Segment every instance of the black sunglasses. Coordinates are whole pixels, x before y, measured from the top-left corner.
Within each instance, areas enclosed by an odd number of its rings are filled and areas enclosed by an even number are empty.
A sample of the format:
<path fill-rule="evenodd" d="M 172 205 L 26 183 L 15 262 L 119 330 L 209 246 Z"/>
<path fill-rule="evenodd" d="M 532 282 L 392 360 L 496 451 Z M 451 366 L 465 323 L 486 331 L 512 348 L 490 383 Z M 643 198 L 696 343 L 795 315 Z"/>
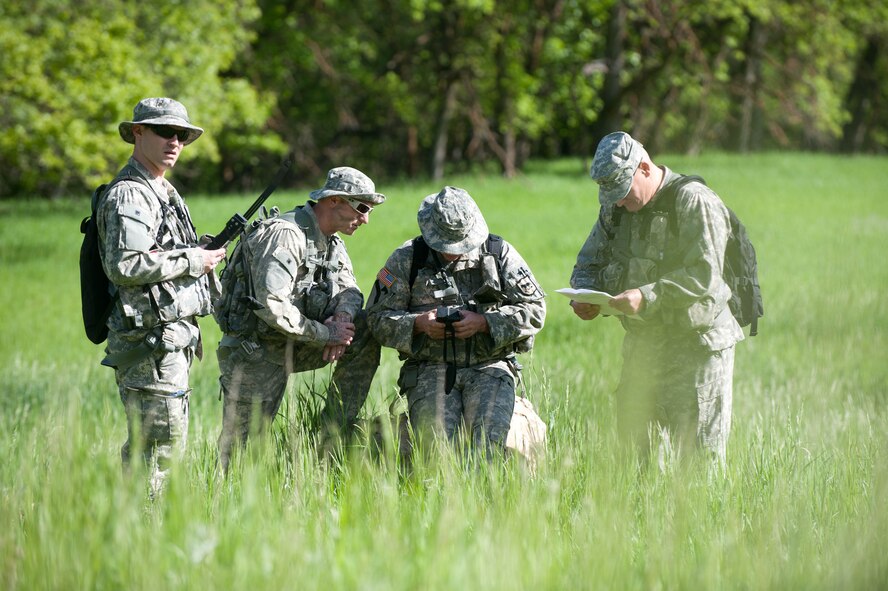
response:
<path fill-rule="evenodd" d="M 185 143 L 191 135 L 190 131 L 186 129 L 179 129 L 165 125 L 146 125 L 151 131 L 160 137 L 166 139 L 170 139 L 175 135 L 181 143 Z"/>

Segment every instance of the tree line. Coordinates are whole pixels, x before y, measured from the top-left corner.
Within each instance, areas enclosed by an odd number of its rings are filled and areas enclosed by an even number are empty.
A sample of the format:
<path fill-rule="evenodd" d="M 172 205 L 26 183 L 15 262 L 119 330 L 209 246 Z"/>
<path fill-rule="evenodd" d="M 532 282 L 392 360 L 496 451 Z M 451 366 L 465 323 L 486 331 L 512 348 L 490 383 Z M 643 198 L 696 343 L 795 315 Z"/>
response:
<path fill-rule="evenodd" d="M 652 150 L 694 153 L 713 149 L 742 152 L 779 149 L 883 153 L 888 145 L 888 4 L 863 0 L 584 0 L 183 0 L 160 3 L 135 3 L 119 0 L 34 0 L 0 7 L 0 197 L 81 195 L 116 171 L 130 152 L 115 130 L 145 96 L 170 96 L 182 101 L 206 134 L 189 148 L 189 162 L 175 171 L 176 183 L 190 191 L 255 190 L 286 154 L 296 161 L 291 182 L 316 182 L 329 167 L 347 163 L 377 178 L 435 178 L 480 167 L 514 177 L 529 158 L 590 157 L 600 136 L 620 128 L 636 135 Z"/>

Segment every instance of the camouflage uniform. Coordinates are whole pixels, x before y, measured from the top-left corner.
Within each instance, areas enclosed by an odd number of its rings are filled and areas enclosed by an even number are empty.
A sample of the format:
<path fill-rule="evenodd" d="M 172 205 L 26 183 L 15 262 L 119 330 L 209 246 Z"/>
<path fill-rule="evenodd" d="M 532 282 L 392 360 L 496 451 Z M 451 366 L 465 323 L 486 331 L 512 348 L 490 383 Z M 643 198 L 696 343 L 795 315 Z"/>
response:
<path fill-rule="evenodd" d="M 617 293 L 633 288 L 640 289 L 646 305 L 636 317 L 620 317 L 626 332 L 623 348 L 624 361 L 617 396 L 618 422 L 622 432 L 638 444 L 646 447 L 648 430 L 653 422 L 675 446 L 692 447 L 695 442 L 724 460 L 731 421 L 734 345 L 744 337 L 727 304 L 731 291 L 721 275 L 730 226 L 728 211 L 717 195 L 702 183 L 691 183 L 678 190 L 672 222 L 666 212 L 655 212 L 656 199 L 681 176 L 664 167 L 663 183 L 646 206 L 634 214 L 613 205 L 626 195 L 625 184 L 639 164 L 641 145 L 626 134 L 610 134 L 600 145 L 591 171 L 601 185 L 599 218 L 578 255 L 570 286 Z M 678 225 L 677 238 L 669 232 L 669 223 Z"/>
<path fill-rule="evenodd" d="M 507 242 L 503 242 L 500 278 L 495 257 L 487 251 L 487 225 L 469 194 L 447 186 L 441 193 L 427 197 L 420 211 L 420 226 L 429 249 L 410 288 L 409 279 L 414 253 L 414 241 L 407 241 L 392 254 L 378 275 L 368 309 L 370 327 L 380 344 L 397 349 L 405 362 L 399 376 L 399 385 L 408 398 L 410 422 L 417 431 L 433 431 L 452 439 L 459 427 L 463 426 L 479 449 L 501 450 L 505 445 L 515 402 L 515 388 L 520 372 L 514 353 L 531 350 L 533 336 L 543 327 L 545 315 L 544 294 L 520 254 Z M 434 309 L 443 302 L 437 291 L 456 286 L 459 295 L 454 297 L 463 307 L 484 314 L 489 326 L 489 334 L 477 334 L 469 339 L 430 339 L 424 334 L 414 334 L 414 322 L 418 314 Z M 462 226 L 472 226 L 472 236 L 462 241 L 457 250 L 470 249 L 457 260 L 449 263 L 434 252 L 454 243 L 434 236 L 435 223 L 450 224 L 458 240 Z M 452 389 L 448 394 L 445 386 L 448 363 L 457 366 Z"/>
<path fill-rule="evenodd" d="M 322 233 L 310 202 L 285 214 L 262 221 L 239 242 L 240 255 L 233 254 L 225 273 L 237 273 L 237 280 L 230 283 L 223 278 L 223 294 L 216 306 L 216 318 L 225 333 L 217 352 L 221 373 L 220 381 L 224 398 L 222 428 L 218 443 L 223 469 L 227 469 L 235 442 L 245 442 L 251 430 L 253 416 L 265 425 L 273 419 L 282 401 L 289 374 L 317 369 L 327 365 L 322 356 L 330 335 L 324 320 L 340 313 L 349 314 L 355 325 L 355 338 L 335 367 L 323 419 L 326 424 L 347 427 L 353 425 L 366 398 L 379 361 L 380 347 L 370 335 L 362 308 L 363 302 L 344 243 L 338 236 Z M 385 198 L 375 192 L 372 182 L 358 170 L 342 167 L 334 170 L 346 175 L 357 175 L 364 192 L 341 193 L 316 191 L 311 196 L 316 199 L 335 194 L 353 194 L 380 204 Z M 243 295 L 256 299 L 252 309 L 243 307 Z M 242 257 L 242 268 L 236 268 L 238 256 Z"/>
<path fill-rule="evenodd" d="M 128 466 L 132 447 L 139 447 L 151 471 L 150 484 L 153 494 L 161 490 L 174 453 L 184 449 L 188 429 L 189 371 L 194 355 L 200 355 L 200 334 L 196 318 L 210 313 L 213 290 L 217 288 L 214 274 L 205 274 L 203 258 L 188 210 L 175 188 L 162 177 L 155 178 L 137 161 L 131 158 L 100 202 L 97 219 L 103 264 L 107 275 L 117 288 L 119 296 L 108 321 L 109 331 L 106 364 L 115 367 L 117 382 L 128 420 L 128 438 L 121 451 L 123 463 Z"/>

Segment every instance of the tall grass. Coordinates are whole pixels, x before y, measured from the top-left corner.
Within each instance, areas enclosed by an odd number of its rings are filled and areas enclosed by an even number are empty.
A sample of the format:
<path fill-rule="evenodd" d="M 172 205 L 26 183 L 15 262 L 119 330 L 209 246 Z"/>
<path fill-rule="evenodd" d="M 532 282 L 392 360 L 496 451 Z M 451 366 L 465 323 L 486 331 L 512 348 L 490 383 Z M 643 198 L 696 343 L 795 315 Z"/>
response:
<path fill-rule="evenodd" d="M 888 194 L 880 183 L 887 160 L 779 153 L 740 157 L 715 154 L 694 159 L 664 156 L 658 160 L 681 172 L 701 174 L 746 223 L 758 250 L 766 307 L 760 335 L 737 346 L 734 427 L 724 474 L 698 458 L 666 472 L 639 467 L 618 448 L 614 434 L 612 393 L 619 375 L 622 330 L 612 318 L 580 323 L 554 290 L 567 285 L 573 261 L 596 215 L 595 189 L 576 161 L 539 164 L 513 182 L 478 174 L 447 179 L 469 190 L 482 207 L 491 229 L 517 246 L 549 294 L 549 315 L 533 354 L 524 357 L 527 391 L 551 429 L 544 460 L 533 476 L 518 462 L 480 464 L 444 450 L 405 473 L 393 451 L 379 456 L 357 446 L 340 458 L 319 459 L 300 422 L 304 400 L 329 380 L 329 370 L 294 377 L 273 433 L 237 458 L 228 480 L 218 476 L 214 448 L 221 420 L 214 346 L 220 336 L 211 319 L 202 320 L 206 357 L 194 367 L 190 444 L 165 496 L 150 503 L 139 475 L 123 477 L 118 460 L 126 426 L 111 371 L 97 366 L 103 352 L 82 338 L 77 291 L 78 222 L 88 207 L 86 197 L 76 203 L 0 202 L 0 589 L 290 588 L 435 589 L 591 588 L 648 589 L 704 588 L 779 589 L 885 588 L 888 584 L 888 464 L 888 368 L 886 350 L 888 266 L 883 258 L 888 230 Z M 388 253 L 417 233 L 415 215 L 421 198 L 440 189 L 434 184 L 379 186 L 390 198 L 348 243 L 360 284 L 367 289 Z M 253 197 L 191 198 L 200 231 L 212 231 Z M 397 358 L 386 351 L 366 411 L 371 415 L 384 412 L 395 393 Z M 285 208 L 304 201 L 307 190 L 276 193 L 272 200 Z"/>

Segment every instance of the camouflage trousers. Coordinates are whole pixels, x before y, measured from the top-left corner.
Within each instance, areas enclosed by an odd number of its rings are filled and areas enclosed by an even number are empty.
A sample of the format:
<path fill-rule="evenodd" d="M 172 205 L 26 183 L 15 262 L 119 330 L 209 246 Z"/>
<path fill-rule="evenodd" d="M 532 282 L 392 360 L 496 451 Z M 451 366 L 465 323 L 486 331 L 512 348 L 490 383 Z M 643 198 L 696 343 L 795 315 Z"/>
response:
<path fill-rule="evenodd" d="M 235 445 L 245 444 L 251 432 L 263 430 L 273 421 L 283 400 L 289 376 L 294 373 L 309 371 L 324 367 L 329 363 L 323 360 L 323 346 L 288 340 L 286 347 L 264 347 L 261 340 L 254 341 L 259 347 L 251 352 L 249 346 L 220 346 L 217 352 L 221 374 L 220 381 L 223 398 L 223 419 L 218 445 L 222 470 L 227 470 Z M 331 381 L 327 389 L 325 406 L 321 418 L 321 424 L 326 428 L 348 431 L 355 423 L 367 396 L 380 359 L 381 346 L 371 336 L 362 313 L 356 320 L 356 336 L 343 357 L 336 363 Z"/>
<path fill-rule="evenodd" d="M 446 364 L 442 363 L 408 361 L 402 368 L 398 383 L 408 402 L 408 417 L 415 434 L 421 439 L 438 436 L 452 440 L 460 431 L 471 440 L 473 446 L 487 454 L 503 452 L 512 419 L 515 401 L 516 374 L 508 361 L 496 360 L 457 369 L 453 387 L 449 393 L 445 392 Z"/>
<path fill-rule="evenodd" d="M 725 462 L 727 442 L 731 426 L 734 346 L 718 351 L 711 351 L 698 344 L 672 339 L 650 339 L 628 333 L 623 344 L 623 365 L 621 379 L 616 396 L 618 427 L 624 437 L 642 450 L 657 449 L 661 462 L 673 455 L 685 455 L 697 446 L 709 451 L 721 462 Z"/>
<path fill-rule="evenodd" d="M 186 445 L 189 419 L 189 373 L 194 354 L 193 348 L 186 347 L 169 352 L 157 351 L 131 366 L 115 370 L 120 397 L 126 412 L 128 437 L 121 449 L 121 458 L 125 470 L 130 466 L 132 453 L 138 449 L 149 472 L 149 493 L 153 497 L 162 492 L 169 474 L 172 462 L 181 457 Z M 109 336 L 108 351 L 113 352 L 132 347 L 133 343 L 112 332 Z"/>

